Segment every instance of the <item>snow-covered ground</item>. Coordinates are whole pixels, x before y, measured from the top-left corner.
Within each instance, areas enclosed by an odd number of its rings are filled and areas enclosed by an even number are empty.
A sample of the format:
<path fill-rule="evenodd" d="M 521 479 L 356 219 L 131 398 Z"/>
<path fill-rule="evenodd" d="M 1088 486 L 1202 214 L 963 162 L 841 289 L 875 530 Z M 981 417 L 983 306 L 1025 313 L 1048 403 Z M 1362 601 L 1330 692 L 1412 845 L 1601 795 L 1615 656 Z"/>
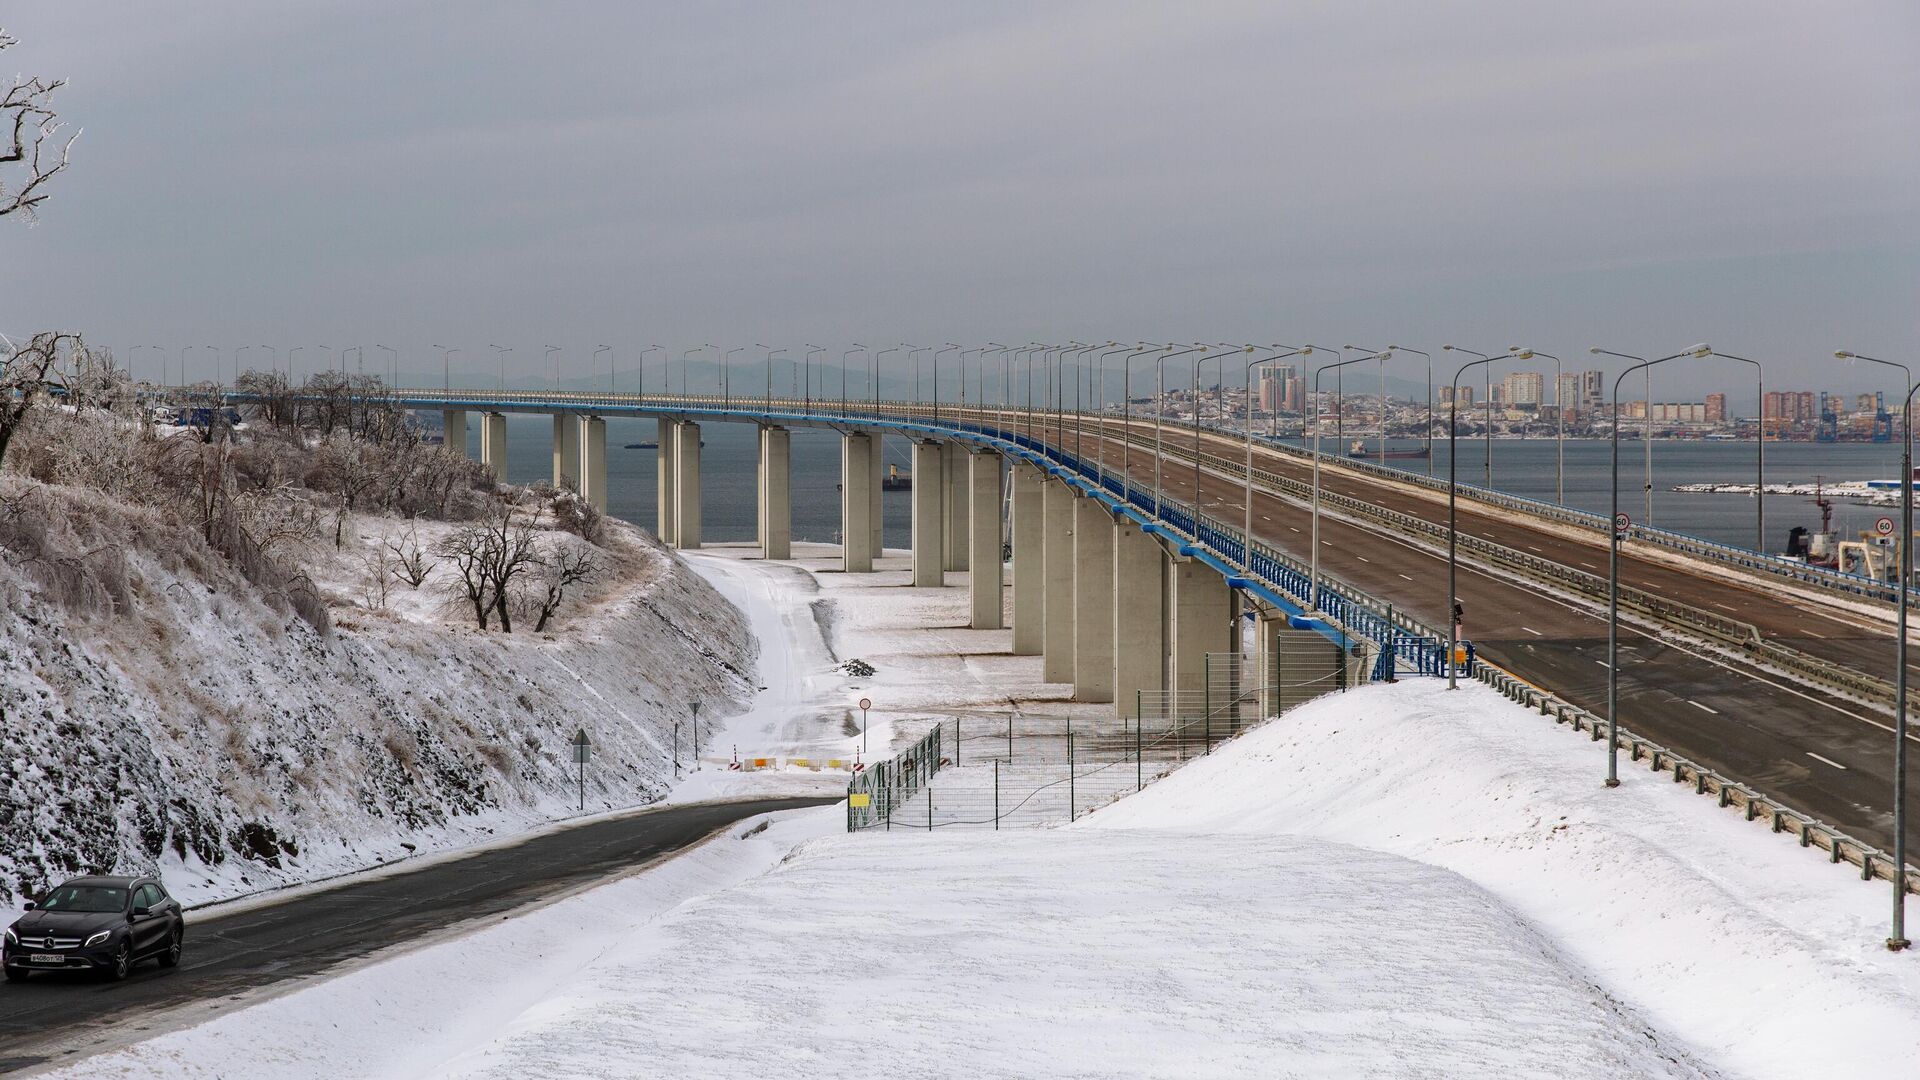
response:
<path fill-rule="evenodd" d="M 1035 1076 L 1827 1077 L 1901 1074 L 1920 1059 L 1920 981 L 1914 958 L 1881 949 L 1887 894 L 1655 776 L 1631 770 L 1618 790 L 1601 788 L 1594 745 L 1482 688 L 1415 680 L 1324 698 L 1237 739 L 1206 758 L 1070 827 L 1002 832 L 841 834 L 837 808 L 787 815 L 742 843 L 742 827 L 644 875 L 78 1065 L 63 1076 L 676 1077 Z M 834 702 L 848 692 L 896 702 L 903 736 L 917 710 L 979 706 L 1036 685 L 1038 660 L 993 655 L 994 634 L 957 629 L 965 592 L 910 589 L 884 575 L 803 577 L 724 554 L 695 562 L 748 600 L 754 626 L 783 626 L 787 647 L 762 642 L 771 672 L 787 664 L 786 683 L 728 734 L 793 745 L 847 737 Z M 854 654 L 875 664 L 873 678 L 842 683 L 831 665 Z M 747 774 L 732 783 L 784 783 L 783 774 Z"/>

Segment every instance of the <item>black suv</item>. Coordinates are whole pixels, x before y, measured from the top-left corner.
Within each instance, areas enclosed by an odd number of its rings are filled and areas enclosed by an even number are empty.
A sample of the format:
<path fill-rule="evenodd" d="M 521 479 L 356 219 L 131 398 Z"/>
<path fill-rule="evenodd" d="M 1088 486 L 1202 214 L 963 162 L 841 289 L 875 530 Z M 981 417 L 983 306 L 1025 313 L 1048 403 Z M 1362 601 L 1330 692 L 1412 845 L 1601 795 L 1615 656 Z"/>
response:
<path fill-rule="evenodd" d="M 185 925 L 181 907 L 154 877 L 88 877 L 74 878 L 49 891 L 38 904 L 27 903 L 27 913 L 5 931 L 1 956 L 7 981 L 22 980 L 35 971 L 94 971 L 115 979 L 124 979 L 135 962 L 156 956 L 164 968 L 179 964 Z"/>

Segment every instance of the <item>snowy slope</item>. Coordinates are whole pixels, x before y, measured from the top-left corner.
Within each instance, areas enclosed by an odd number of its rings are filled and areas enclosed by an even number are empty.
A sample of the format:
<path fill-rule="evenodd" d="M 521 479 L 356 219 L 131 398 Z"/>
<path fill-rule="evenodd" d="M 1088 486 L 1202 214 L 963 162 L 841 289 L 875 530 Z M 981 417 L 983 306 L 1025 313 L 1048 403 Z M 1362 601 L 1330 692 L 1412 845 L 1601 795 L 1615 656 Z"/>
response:
<path fill-rule="evenodd" d="M 1474 683 L 1450 693 L 1436 680 L 1411 680 L 1318 700 L 1242 737 L 1229 747 L 1078 823 L 1078 831 L 1155 830 L 1176 845 L 1193 836 L 1292 834 L 1327 839 L 1406 856 L 1459 873 L 1498 896 L 1610 990 L 1707 1058 L 1736 1075 L 1781 1079 L 1875 1075 L 1898 1061 L 1893 1075 L 1920 1075 L 1920 964 L 1883 950 L 1890 885 L 1863 883 L 1785 839 L 1643 769 L 1624 770 L 1620 789 L 1604 788 L 1602 748 Z"/>
<path fill-rule="evenodd" d="M 125 551 L 136 593 L 125 616 L 78 616 L 45 602 L 27 580 L 0 564 L 0 588 L 11 616 L 0 622 L 0 801 L 0 910 L 17 906 L 24 892 L 78 870 L 160 869 L 177 894 L 194 903 L 349 870 L 526 828 L 575 811 L 575 780 L 567 741 L 583 727 L 596 746 L 587 774 L 587 812 L 655 800 L 672 780 L 667 731 L 689 701 L 704 700 L 711 721 L 742 706 L 755 650 L 740 615 L 676 557 L 630 526 L 611 524 L 607 554 L 613 574 L 603 591 L 547 635 L 482 633 L 423 597 L 394 596 L 388 611 L 355 606 L 344 568 L 335 567 L 334 632 L 324 636 L 296 617 L 271 609 L 218 558 L 195 558 L 190 536 L 170 547 L 166 531 Z"/>

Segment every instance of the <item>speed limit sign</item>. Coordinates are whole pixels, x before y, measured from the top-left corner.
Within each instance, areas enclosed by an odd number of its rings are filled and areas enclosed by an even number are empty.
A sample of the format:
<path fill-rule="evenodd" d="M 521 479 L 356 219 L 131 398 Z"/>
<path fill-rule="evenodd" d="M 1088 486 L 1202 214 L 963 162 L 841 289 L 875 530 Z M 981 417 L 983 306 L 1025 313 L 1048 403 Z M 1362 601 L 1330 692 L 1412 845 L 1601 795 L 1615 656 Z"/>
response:
<path fill-rule="evenodd" d="M 1895 523 L 1890 517 L 1882 516 L 1875 521 L 1875 531 L 1879 537 L 1891 537 L 1895 531 Z"/>
<path fill-rule="evenodd" d="M 1632 523 L 1628 514 L 1624 513 L 1617 513 L 1614 518 L 1614 528 L 1616 533 L 1623 536 L 1629 532 Z"/>

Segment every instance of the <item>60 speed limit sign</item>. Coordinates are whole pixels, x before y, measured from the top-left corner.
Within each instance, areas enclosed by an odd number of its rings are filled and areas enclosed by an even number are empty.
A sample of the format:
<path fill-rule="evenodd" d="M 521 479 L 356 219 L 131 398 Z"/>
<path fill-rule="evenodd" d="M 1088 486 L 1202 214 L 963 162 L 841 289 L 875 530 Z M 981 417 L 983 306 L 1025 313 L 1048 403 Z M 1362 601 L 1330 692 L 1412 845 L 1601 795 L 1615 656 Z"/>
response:
<path fill-rule="evenodd" d="M 1614 518 L 1614 527 L 1616 534 L 1624 536 L 1629 532 L 1632 524 L 1630 517 L 1625 513 L 1617 513 Z"/>
<path fill-rule="evenodd" d="M 1877 535 L 1884 538 L 1893 536 L 1895 531 L 1895 523 L 1890 517 L 1882 516 L 1875 521 L 1875 531 Z"/>

